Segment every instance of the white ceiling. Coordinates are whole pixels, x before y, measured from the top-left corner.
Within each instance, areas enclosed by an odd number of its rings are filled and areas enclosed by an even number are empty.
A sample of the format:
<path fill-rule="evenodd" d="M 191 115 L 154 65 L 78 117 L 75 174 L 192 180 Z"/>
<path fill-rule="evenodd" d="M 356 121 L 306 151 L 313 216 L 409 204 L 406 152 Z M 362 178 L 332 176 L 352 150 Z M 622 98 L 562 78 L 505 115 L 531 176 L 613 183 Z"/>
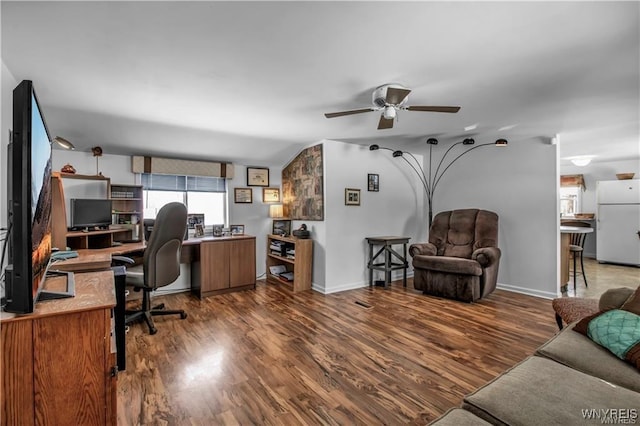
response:
<path fill-rule="evenodd" d="M 561 156 L 596 155 L 595 161 L 640 158 L 640 3 L 634 2 L 152 2 L 1 2 L 2 60 L 16 80 L 33 79 L 52 135 L 59 135 L 72 141 L 81 151 L 100 144 L 106 153 L 167 155 L 213 159 L 258 165 L 281 165 L 305 145 L 325 138 L 364 144 L 381 142 L 403 148 L 434 135 L 444 142 L 457 141 L 470 134 L 483 143 L 503 136 L 511 141 L 545 139 L 560 134 Z M 379 112 L 326 119 L 322 113 L 369 107 L 371 91 L 380 84 L 398 82 L 412 88 L 409 105 L 461 105 L 459 114 L 401 111 L 393 130 L 376 130 Z M 477 129 L 465 133 L 464 127 L 478 123 Z"/>

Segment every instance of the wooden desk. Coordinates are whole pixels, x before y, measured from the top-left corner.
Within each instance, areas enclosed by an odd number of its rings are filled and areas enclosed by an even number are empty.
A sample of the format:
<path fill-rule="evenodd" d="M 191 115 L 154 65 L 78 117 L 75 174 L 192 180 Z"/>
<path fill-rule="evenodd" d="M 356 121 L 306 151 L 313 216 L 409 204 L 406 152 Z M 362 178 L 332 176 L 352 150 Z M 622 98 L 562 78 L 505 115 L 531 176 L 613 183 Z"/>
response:
<path fill-rule="evenodd" d="M 2 388 L 0 392 L 0 417 L 5 424 L 31 425 L 36 424 L 117 424 L 117 369 L 115 359 L 115 344 L 112 338 L 111 312 L 116 304 L 113 273 L 109 270 L 100 272 L 75 274 L 76 297 L 72 298 L 37 302 L 34 313 L 20 316 L 6 313 L 1 313 Z M 46 288 L 50 289 L 58 284 L 56 278 L 47 278 Z"/>
<path fill-rule="evenodd" d="M 570 251 L 569 253 L 570 238 L 571 234 L 578 233 L 592 233 L 594 228 L 584 227 L 564 226 L 560 226 L 561 238 L 561 287 L 565 288 L 568 284 L 569 280 L 569 273 Z"/>
<path fill-rule="evenodd" d="M 255 264 L 255 236 L 247 235 L 240 236 L 191 238 L 184 241 L 181 254 L 181 263 L 190 264 L 191 268 L 191 291 L 200 298 L 221 293 L 255 288 L 256 283 Z M 77 250 L 79 257 L 57 262 L 54 269 L 66 271 L 84 271 L 103 270 L 111 266 L 111 257 L 115 255 L 127 255 L 144 252 L 146 245 L 143 241 L 135 243 L 128 243 L 107 248 L 95 249 L 83 249 Z"/>

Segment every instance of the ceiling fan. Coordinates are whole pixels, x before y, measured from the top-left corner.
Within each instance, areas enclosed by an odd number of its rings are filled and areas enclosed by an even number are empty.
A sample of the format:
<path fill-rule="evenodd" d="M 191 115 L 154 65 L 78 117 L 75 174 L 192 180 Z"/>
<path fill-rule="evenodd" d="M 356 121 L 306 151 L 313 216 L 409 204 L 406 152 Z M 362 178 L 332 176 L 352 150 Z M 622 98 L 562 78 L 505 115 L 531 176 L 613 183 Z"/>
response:
<path fill-rule="evenodd" d="M 394 120 L 399 110 L 434 112 L 455 113 L 459 111 L 460 107 L 456 106 L 410 106 L 406 105 L 411 90 L 399 84 L 385 84 L 378 87 L 373 91 L 372 98 L 373 107 L 330 113 L 325 113 L 326 118 L 331 118 L 362 113 L 376 111 L 382 111 L 378 126 L 378 129 L 388 129 L 393 127 Z"/>

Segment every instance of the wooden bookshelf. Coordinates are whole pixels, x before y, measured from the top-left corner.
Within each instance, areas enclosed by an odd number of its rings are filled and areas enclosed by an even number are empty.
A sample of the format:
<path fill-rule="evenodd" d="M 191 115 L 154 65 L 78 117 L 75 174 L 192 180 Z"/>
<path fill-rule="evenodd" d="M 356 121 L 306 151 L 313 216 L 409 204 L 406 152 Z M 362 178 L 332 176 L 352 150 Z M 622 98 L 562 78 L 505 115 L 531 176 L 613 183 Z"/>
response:
<path fill-rule="evenodd" d="M 285 237 L 274 235 L 267 235 L 267 252 L 266 267 L 267 283 L 276 284 L 283 284 L 289 286 L 294 292 L 303 291 L 311 289 L 312 278 L 313 248 L 313 240 L 309 239 L 300 239 L 293 237 Z M 283 265 L 287 272 L 293 272 L 293 280 L 291 281 L 285 279 L 270 272 L 270 267 L 279 265 Z M 277 244 L 280 248 L 278 250 L 274 248 Z"/>
<path fill-rule="evenodd" d="M 143 187 L 139 185 L 110 184 L 110 198 L 112 201 L 113 223 L 112 229 L 118 227 L 122 229 L 126 229 L 131 232 L 122 239 L 127 240 L 143 240 Z"/>

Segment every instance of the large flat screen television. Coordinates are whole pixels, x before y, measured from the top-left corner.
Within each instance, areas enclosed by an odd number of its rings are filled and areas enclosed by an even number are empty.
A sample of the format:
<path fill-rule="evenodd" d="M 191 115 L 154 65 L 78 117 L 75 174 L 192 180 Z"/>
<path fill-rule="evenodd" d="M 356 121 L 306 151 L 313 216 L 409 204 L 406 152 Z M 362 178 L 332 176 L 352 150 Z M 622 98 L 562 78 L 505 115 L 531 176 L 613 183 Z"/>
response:
<path fill-rule="evenodd" d="M 44 293 L 42 289 L 51 258 L 51 220 L 52 198 L 51 171 L 51 147 L 49 134 L 32 82 L 24 79 L 13 91 L 13 124 L 12 135 L 8 150 L 8 181 L 7 194 L 9 239 L 8 264 L 5 275 L 6 312 L 27 313 L 33 312 L 36 299 Z"/>
<path fill-rule="evenodd" d="M 70 226 L 72 230 L 101 228 L 106 229 L 112 222 L 112 201 L 108 199 L 70 199 Z"/>

